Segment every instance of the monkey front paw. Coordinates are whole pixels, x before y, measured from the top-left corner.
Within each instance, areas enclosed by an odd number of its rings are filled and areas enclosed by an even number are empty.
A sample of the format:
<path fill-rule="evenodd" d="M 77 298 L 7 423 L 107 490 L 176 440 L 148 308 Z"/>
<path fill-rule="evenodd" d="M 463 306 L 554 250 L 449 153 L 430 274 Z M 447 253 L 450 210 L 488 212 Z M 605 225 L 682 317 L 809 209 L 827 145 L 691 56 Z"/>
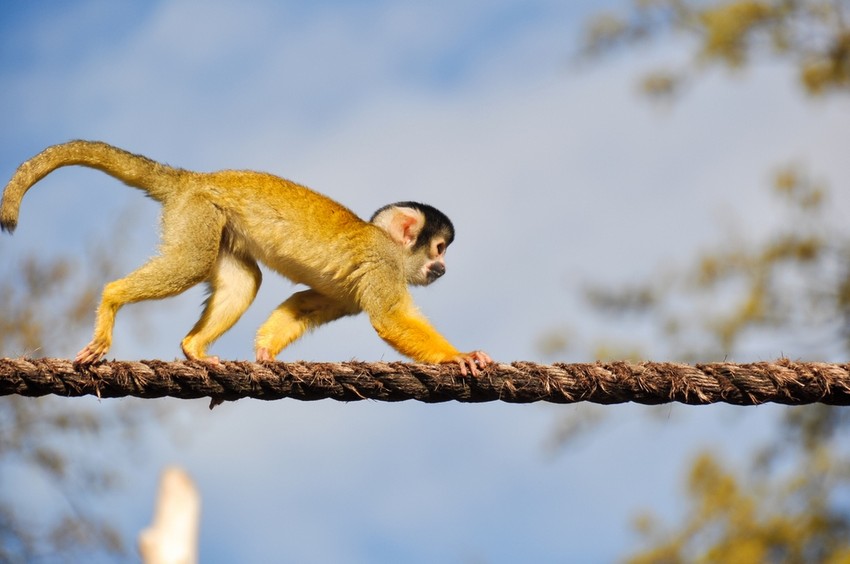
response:
<path fill-rule="evenodd" d="M 484 368 L 488 365 L 493 363 L 492 358 L 486 353 L 482 351 L 474 351 L 469 353 L 462 353 L 456 356 L 451 362 L 454 362 L 458 364 L 462 375 L 465 376 L 470 372 L 473 377 L 478 376 L 478 368 Z"/>
<path fill-rule="evenodd" d="M 74 362 L 78 364 L 87 365 L 92 364 L 100 360 L 105 354 L 109 348 L 109 343 L 105 343 L 95 340 L 93 340 L 83 349 L 76 355 Z"/>

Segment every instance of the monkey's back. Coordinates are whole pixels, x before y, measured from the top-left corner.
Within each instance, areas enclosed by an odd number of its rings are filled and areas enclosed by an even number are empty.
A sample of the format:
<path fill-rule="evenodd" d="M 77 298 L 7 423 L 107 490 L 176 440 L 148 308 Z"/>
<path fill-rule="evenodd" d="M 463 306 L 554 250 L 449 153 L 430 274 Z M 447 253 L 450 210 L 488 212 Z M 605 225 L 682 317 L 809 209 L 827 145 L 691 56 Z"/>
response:
<path fill-rule="evenodd" d="M 349 209 L 332 199 L 307 187 L 271 174 L 251 171 L 221 171 L 199 176 L 204 190 L 227 215 L 229 231 L 249 248 L 250 253 L 271 268 L 295 282 L 305 284 L 321 292 L 332 295 L 344 294 L 349 299 L 362 276 L 380 270 L 396 273 L 401 272 L 402 253 L 385 232 L 360 218 Z M 386 256 L 397 257 L 397 262 L 388 263 Z"/>

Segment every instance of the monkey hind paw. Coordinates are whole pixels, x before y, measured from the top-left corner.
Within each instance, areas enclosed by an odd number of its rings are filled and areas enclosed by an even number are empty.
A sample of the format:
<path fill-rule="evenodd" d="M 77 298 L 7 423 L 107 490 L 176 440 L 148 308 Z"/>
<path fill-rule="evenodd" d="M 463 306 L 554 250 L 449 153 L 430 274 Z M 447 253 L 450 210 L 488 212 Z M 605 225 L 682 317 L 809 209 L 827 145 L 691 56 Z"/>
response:
<path fill-rule="evenodd" d="M 268 348 L 262 347 L 256 350 L 256 362 L 271 362 L 275 360 L 275 357 L 271 353 Z"/>
<path fill-rule="evenodd" d="M 188 360 L 193 362 L 197 362 L 210 365 L 218 365 L 222 363 L 219 357 L 214 355 L 210 356 L 197 356 L 186 354 L 184 353 Z"/>
<path fill-rule="evenodd" d="M 107 345 L 93 341 L 77 354 L 74 361 L 76 364 L 87 365 L 93 364 L 99 361 L 105 354 L 109 347 L 109 345 Z"/>

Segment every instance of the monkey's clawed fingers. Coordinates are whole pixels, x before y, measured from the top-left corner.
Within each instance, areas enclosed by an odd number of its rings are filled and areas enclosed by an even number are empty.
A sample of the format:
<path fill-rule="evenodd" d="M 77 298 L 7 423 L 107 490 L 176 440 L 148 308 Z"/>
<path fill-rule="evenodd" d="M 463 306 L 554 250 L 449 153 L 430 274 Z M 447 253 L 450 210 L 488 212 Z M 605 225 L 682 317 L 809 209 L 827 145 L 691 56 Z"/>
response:
<path fill-rule="evenodd" d="M 493 363 L 492 358 L 486 353 L 482 351 L 475 351 L 468 353 L 463 353 L 454 358 L 454 361 L 459 365 L 462 376 L 466 376 L 469 372 L 473 376 L 478 376 L 478 368 L 483 368 Z"/>
<path fill-rule="evenodd" d="M 76 355 L 74 363 L 85 365 L 93 364 L 101 359 L 109 348 L 110 344 L 108 343 L 104 343 L 93 340 L 83 349 Z"/>

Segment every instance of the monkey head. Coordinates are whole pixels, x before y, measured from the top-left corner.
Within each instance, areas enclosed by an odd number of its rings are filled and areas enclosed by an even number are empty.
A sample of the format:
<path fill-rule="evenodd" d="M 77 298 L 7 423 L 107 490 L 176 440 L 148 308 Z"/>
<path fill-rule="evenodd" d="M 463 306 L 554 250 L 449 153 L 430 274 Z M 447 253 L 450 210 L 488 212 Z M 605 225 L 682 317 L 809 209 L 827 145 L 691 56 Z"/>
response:
<path fill-rule="evenodd" d="M 415 202 L 407 201 L 387 205 L 376 211 L 371 218 L 370 222 L 386 231 L 393 240 L 405 250 L 405 274 L 408 284 L 426 286 L 438 279 L 446 272 L 445 255 L 447 249 L 454 239 L 455 234 L 453 224 L 447 216 L 432 206 Z"/>

